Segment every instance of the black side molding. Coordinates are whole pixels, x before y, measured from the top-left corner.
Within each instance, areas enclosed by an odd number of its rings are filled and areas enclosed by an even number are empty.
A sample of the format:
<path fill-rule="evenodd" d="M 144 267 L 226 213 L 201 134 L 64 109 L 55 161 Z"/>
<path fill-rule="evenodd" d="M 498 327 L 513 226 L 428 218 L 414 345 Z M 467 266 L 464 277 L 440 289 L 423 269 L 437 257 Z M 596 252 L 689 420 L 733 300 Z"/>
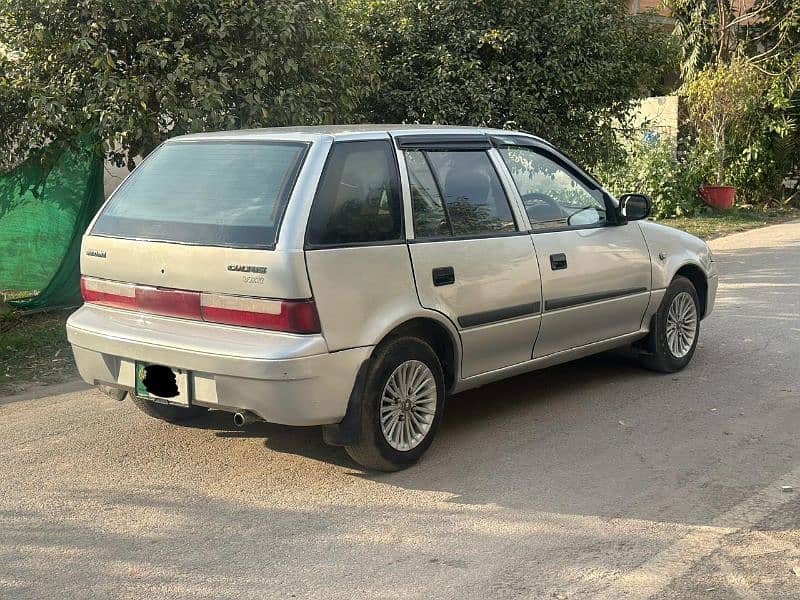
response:
<path fill-rule="evenodd" d="M 479 326 L 514 318 L 536 314 L 539 314 L 541 306 L 540 302 L 536 302 L 488 311 L 461 316 L 457 319 L 460 326 L 466 328 Z"/>
<path fill-rule="evenodd" d="M 406 150 L 416 149 L 421 150 L 487 150 L 493 147 L 490 140 L 483 134 L 400 134 L 393 136 L 399 149 Z"/>
<path fill-rule="evenodd" d="M 641 293 L 648 291 L 644 286 L 640 288 L 633 288 L 600 293 L 582 295 L 553 299 L 545 301 L 545 311 L 555 310 L 580 305 Z"/>

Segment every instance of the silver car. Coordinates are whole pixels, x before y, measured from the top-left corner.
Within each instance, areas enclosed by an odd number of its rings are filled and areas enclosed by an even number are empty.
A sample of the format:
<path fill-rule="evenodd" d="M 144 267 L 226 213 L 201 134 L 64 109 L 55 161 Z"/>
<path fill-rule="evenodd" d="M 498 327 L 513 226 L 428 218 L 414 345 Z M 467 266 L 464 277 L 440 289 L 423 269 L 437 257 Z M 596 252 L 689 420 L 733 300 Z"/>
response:
<path fill-rule="evenodd" d="M 651 206 L 648 197 L 631 193 L 615 200 L 599 183 L 548 142 L 528 134 L 490 129 L 383 125 L 264 129 L 181 136 L 162 144 L 117 188 L 88 229 L 82 244 L 82 288 L 86 304 L 67 321 L 68 334 L 82 378 L 122 400 L 127 394 L 147 414 L 176 423 L 213 409 L 230 412 L 239 426 L 258 420 L 297 426 L 322 425 L 325 442 L 345 447 L 352 458 L 370 469 L 395 470 L 414 464 L 431 444 L 449 394 L 624 345 L 633 348 L 648 369 L 674 372 L 688 365 L 697 345 L 700 321 L 712 312 L 718 283 L 714 260 L 704 241 L 646 220 Z"/>

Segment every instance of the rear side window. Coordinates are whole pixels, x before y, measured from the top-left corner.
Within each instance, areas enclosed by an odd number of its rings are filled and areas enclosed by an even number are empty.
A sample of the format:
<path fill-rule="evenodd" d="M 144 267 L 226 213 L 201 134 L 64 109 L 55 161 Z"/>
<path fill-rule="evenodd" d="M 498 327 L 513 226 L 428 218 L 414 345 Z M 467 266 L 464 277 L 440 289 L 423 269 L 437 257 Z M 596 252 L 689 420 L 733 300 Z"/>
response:
<path fill-rule="evenodd" d="M 109 202 L 95 223 L 92 234 L 194 244 L 251 247 L 270 247 L 274 245 L 285 206 L 307 149 L 307 143 L 180 142 L 165 144 L 155 151 L 131 176 Z"/>
<path fill-rule="evenodd" d="M 403 239 L 403 213 L 398 174 L 392 147 L 389 140 L 354 142 L 338 142 L 333 145 L 318 188 L 309 219 L 307 234 L 307 242 L 312 245 L 334 245 L 391 242 Z"/>
<path fill-rule="evenodd" d="M 517 231 L 507 196 L 486 151 L 407 151 L 406 156 L 414 210 L 415 238 L 481 235 Z"/>

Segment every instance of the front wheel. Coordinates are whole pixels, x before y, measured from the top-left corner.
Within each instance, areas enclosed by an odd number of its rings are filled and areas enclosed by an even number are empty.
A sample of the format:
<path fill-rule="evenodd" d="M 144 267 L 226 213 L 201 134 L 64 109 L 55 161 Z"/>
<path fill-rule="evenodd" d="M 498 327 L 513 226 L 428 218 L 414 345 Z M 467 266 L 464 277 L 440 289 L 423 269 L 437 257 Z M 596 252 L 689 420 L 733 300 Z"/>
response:
<path fill-rule="evenodd" d="M 390 341 L 378 350 L 373 358 L 362 397 L 360 433 L 358 444 L 346 446 L 346 450 L 352 459 L 369 469 L 383 471 L 397 471 L 408 467 L 415 463 L 430 446 L 442 416 L 445 402 L 444 379 L 441 364 L 436 354 L 426 342 L 416 338 L 406 337 Z"/>
<path fill-rule="evenodd" d="M 691 361 L 698 342 L 700 321 L 699 299 L 693 284 L 685 277 L 677 276 L 666 290 L 665 296 L 658 311 L 654 316 L 652 329 L 644 345 L 650 352 L 642 357 L 642 362 L 645 367 L 659 372 L 670 373 L 681 370 Z"/>

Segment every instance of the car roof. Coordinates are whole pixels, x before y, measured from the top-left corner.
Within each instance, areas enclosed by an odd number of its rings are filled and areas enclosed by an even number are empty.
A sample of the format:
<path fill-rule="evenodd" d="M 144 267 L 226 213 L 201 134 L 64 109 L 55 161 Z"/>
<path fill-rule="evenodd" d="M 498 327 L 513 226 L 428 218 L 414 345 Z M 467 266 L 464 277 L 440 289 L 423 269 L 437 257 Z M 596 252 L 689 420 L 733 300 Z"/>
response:
<path fill-rule="evenodd" d="M 209 140 L 254 141 L 272 139 L 307 141 L 313 141 L 322 137 L 331 137 L 335 139 L 377 139 L 384 138 L 389 134 L 411 133 L 428 134 L 471 134 L 500 135 L 524 135 L 544 142 L 545 140 L 524 132 L 481 127 L 417 124 L 353 124 L 347 125 L 297 126 L 236 130 L 200 133 L 177 136 L 169 141 L 196 141 Z"/>

